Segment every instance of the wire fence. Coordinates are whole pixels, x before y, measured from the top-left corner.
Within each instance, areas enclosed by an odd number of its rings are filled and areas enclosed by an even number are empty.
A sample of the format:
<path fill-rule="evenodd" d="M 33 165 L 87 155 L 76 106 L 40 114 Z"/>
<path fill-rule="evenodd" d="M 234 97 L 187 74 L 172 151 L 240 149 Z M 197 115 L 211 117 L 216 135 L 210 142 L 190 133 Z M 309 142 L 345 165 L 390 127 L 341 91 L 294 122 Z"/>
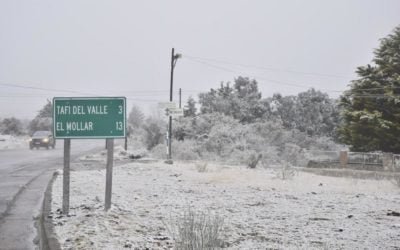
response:
<path fill-rule="evenodd" d="M 400 173 L 400 156 L 399 154 L 395 154 L 394 156 L 393 154 L 393 166 L 395 171 L 399 171 Z"/>
<path fill-rule="evenodd" d="M 382 160 L 383 155 L 379 153 L 372 153 L 354 152 L 348 152 L 348 159 L 347 163 L 350 164 L 372 165 L 378 165 L 383 166 L 383 158 Z"/>
<path fill-rule="evenodd" d="M 339 163 L 340 161 L 340 152 L 338 151 L 322 151 L 314 150 L 310 150 L 305 152 L 306 158 L 309 160 L 317 162 L 330 163 Z"/>
<path fill-rule="evenodd" d="M 305 156 L 309 163 L 308 166 L 312 167 L 316 167 L 345 168 L 365 170 L 370 170 L 393 171 L 400 172 L 400 154 L 390 154 L 370 152 L 327 151 L 310 150 L 305 152 Z"/>

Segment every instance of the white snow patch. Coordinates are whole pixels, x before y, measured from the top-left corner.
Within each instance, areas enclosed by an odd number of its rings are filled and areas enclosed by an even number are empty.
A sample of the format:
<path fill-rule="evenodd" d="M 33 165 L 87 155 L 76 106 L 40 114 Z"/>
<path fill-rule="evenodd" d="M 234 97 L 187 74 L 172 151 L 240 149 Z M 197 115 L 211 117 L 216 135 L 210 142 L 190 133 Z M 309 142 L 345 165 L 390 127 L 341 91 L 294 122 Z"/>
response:
<path fill-rule="evenodd" d="M 25 136 L 20 136 L 4 135 L 0 134 L 0 150 L 11 149 L 29 148 L 29 140 L 28 142 L 29 137 Z"/>
<path fill-rule="evenodd" d="M 123 146 L 119 145 L 115 145 L 117 146 L 114 146 L 114 151 L 113 156 L 115 161 L 122 161 L 130 158 L 130 156 L 139 156 L 139 154 L 142 158 L 143 156 L 147 156 L 147 152 L 145 149 L 131 150 L 125 150 Z M 92 161 L 105 162 L 106 160 L 107 150 L 105 149 L 97 153 L 84 155 L 85 156 L 80 157 L 79 160 L 84 161 Z"/>
<path fill-rule="evenodd" d="M 114 168 L 112 207 L 108 212 L 104 212 L 105 170 L 99 170 L 71 172 L 70 217 L 60 215 L 62 204 L 62 176 L 58 177 L 53 186 L 52 212 L 56 233 L 63 249 L 110 249 L 131 248 L 167 249 L 173 247 L 173 240 L 166 227 L 174 223 L 179 216 L 190 207 L 203 212 L 209 211 L 224 218 L 224 228 L 222 238 L 228 249 L 244 249 L 289 248 L 318 249 L 322 248 L 337 249 L 384 249 L 400 247 L 400 217 L 386 216 L 389 210 L 400 211 L 400 189 L 389 181 L 361 180 L 321 176 L 300 172 L 291 180 L 281 180 L 270 170 L 208 164 L 206 172 L 197 172 L 196 163 L 185 163 L 175 162 L 173 166 L 158 162 L 149 164 L 133 163 Z"/>

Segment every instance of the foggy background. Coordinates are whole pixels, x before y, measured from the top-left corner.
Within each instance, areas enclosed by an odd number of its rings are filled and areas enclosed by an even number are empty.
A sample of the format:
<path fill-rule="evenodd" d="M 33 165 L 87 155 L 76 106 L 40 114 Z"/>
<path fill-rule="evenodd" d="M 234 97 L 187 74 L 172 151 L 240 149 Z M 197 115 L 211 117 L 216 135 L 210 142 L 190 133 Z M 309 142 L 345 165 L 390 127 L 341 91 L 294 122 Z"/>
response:
<path fill-rule="evenodd" d="M 171 48 L 182 55 L 175 68 L 174 89 L 174 100 L 178 99 L 178 89 L 182 87 L 183 103 L 189 95 L 196 97 L 198 93 L 217 87 L 221 81 L 228 82 L 240 75 L 257 79 L 264 98 L 276 93 L 287 95 L 305 91 L 312 87 L 327 93 L 332 97 L 338 97 L 354 77 L 355 68 L 371 62 L 373 49 L 379 46 L 379 39 L 389 34 L 395 26 L 400 24 L 400 1 L 351 1 L 345 0 L 335 1 L 185 1 L 37 1 L 0 0 L 0 117 L 33 118 L 46 101 L 56 96 L 127 96 L 129 111 L 131 104 L 137 104 L 147 113 L 153 113 L 159 101 L 169 101 L 169 83 Z"/>

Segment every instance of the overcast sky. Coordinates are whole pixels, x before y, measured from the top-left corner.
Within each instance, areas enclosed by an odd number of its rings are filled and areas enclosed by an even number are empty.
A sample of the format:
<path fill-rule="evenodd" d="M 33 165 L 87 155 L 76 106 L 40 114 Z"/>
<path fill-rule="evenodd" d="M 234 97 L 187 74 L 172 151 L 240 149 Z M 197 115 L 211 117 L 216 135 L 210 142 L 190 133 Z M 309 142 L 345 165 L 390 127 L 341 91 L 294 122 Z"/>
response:
<path fill-rule="evenodd" d="M 44 1 L 0 0 L 0 117 L 15 116 L 19 118 L 33 118 L 46 101 L 55 96 L 127 96 L 129 106 L 135 103 L 151 114 L 158 101 L 168 101 L 171 47 L 183 56 L 177 63 L 175 70 L 174 90 L 177 101 L 178 88 L 182 88 L 184 102 L 189 95 L 197 96 L 198 92 L 218 87 L 221 81 L 228 82 L 240 75 L 257 79 L 264 98 L 276 93 L 295 94 L 313 87 L 336 97 L 347 88 L 350 80 L 355 78 L 354 72 L 356 67 L 369 63 L 373 57 L 373 51 L 379 44 L 379 39 L 389 34 L 400 22 L 400 0 L 332 0 L 282 1 L 252 0 L 152 1 L 86 0 Z M 25 86 L 29 88 L 20 88 L 16 86 Z"/>

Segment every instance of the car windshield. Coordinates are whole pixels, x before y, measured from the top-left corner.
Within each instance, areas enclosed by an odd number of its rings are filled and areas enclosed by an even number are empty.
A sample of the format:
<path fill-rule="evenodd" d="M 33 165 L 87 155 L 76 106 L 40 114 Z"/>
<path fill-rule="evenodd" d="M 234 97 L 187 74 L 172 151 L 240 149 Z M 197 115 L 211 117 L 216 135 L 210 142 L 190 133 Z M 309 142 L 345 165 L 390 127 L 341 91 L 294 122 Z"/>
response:
<path fill-rule="evenodd" d="M 51 134 L 49 131 L 37 131 L 32 135 L 35 136 L 47 136 Z"/>

